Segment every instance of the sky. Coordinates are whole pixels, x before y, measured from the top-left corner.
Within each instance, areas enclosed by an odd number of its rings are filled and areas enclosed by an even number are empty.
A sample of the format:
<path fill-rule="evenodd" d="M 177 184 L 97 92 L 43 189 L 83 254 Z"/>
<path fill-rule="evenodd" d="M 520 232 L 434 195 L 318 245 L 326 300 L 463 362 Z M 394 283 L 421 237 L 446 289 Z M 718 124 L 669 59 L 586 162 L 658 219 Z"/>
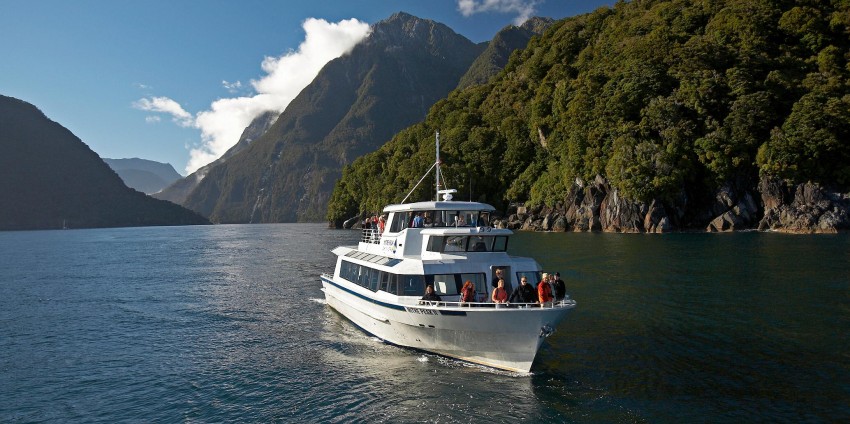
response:
<path fill-rule="evenodd" d="M 236 142 L 252 118 L 268 110 L 281 111 L 315 76 L 325 63 L 347 52 L 368 34 L 370 26 L 400 11 L 444 24 L 475 42 L 487 41 L 504 26 L 521 23 L 530 16 L 543 16 L 557 19 L 583 14 L 615 2 L 595 0 L 262 0 L 132 0 L 0 0 L 0 93 L 34 104 L 49 118 L 66 127 L 103 158 L 140 158 L 169 163 L 184 176 L 218 157 Z"/>

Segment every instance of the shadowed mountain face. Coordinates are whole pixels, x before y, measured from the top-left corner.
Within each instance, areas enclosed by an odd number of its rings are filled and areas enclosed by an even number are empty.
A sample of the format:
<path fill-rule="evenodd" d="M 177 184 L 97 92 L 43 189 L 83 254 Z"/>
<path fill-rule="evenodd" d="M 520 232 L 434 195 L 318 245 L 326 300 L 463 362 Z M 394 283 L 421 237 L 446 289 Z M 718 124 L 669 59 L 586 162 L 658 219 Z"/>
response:
<path fill-rule="evenodd" d="M 454 88 L 482 49 L 444 25 L 399 13 L 373 26 L 371 35 L 348 54 L 329 62 L 312 82 L 292 102 L 269 130 L 253 143 L 223 163 L 210 168 L 195 190 L 187 197 L 185 205 L 222 223 L 320 221 L 325 218 L 328 199 L 343 166 L 384 144 L 399 130 L 423 119 L 431 106 Z"/>
<path fill-rule="evenodd" d="M 171 203 L 154 199 L 125 186 L 119 176 L 95 153 L 70 131 L 48 118 L 33 105 L 11 97 L 0 96 L 0 169 L 0 230 L 17 230 L 32 229 L 101 227 L 205 224 L 207 220 L 193 212 Z"/>

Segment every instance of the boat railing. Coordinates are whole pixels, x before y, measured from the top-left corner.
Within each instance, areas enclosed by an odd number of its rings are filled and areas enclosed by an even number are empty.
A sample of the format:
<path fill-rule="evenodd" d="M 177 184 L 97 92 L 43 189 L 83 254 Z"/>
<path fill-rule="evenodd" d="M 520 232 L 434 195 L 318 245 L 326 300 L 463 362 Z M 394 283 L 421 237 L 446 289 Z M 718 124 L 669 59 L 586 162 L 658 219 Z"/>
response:
<path fill-rule="evenodd" d="M 361 232 L 361 242 L 375 244 L 380 244 L 380 234 L 378 228 L 363 228 Z"/>
<path fill-rule="evenodd" d="M 568 299 L 556 302 L 546 302 L 542 304 L 538 302 L 528 303 L 507 303 L 499 304 L 491 302 L 470 302 L 448 301 L 437 301 L 419 300 L 417 304 L 421 306 L 444 307 L 474 307 L 515 309 L 536 308 L 547 308 L 551 309 L 572 306 L 576 304 L 575 300 Z"/>

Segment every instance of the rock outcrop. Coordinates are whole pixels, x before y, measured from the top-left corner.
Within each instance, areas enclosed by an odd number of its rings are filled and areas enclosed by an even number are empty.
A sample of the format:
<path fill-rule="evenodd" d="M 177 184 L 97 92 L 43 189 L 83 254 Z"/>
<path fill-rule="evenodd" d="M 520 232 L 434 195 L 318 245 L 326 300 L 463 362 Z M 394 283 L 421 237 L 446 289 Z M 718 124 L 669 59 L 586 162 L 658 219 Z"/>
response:
<path fill-rule="evenodd" d="M 785 182 L 776 178 L 763 178 L 758 185 L 765 212 L 758 225 L 759 230 L 768 230 L 792 233 L 833 233 L 850 229 L 850 193 L 841 193 L 826 189 L 820 185 L 811 182 L 795 185 L 789 185 Z"/>
<path fill-rule="evenodd" d="M 598 176 L 588 184 L 578 180 L 563 203 L 554 206 L 529 211 L 520 206 L 504 220 L 497 220 L 496 225 L 502 228 L 536 231 L 573 232 L 665 233 L 675 231 L 688 231 L 727 232 L 756 229 L 795 233 L 833 233 L 850 229 L 850 193 L 844 194 L 828 190 L 815 183 L 790 185 L 776 178 L 762 178 L 755 188 L 741 181 L 730 182 L 720 187 L 710 200 L 691 204 L 687 195 L 683 193 L 676 199 L 664 201 L 657 199 L 646 202 L 625 199 L 602 176 Z"/>

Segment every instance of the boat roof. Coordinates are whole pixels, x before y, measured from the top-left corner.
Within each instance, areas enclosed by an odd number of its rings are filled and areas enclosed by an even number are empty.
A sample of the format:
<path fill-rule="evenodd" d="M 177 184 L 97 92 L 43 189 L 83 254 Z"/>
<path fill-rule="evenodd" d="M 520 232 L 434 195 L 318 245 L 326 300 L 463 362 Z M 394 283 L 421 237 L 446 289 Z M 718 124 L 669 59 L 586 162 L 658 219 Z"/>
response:
<path fill-rule="evenodd" d="M 441 210 L 445 210 L 456 211 L 460 210 L 481 211 L 495 211 L 494 207 L 488 204 L 477 202 L 445 201 L 428 201 L 424 202 L 419 202 L 403 204 L 397 204 L 389 205 L 384 208 L 384 212 L 424 211 Z"/>

